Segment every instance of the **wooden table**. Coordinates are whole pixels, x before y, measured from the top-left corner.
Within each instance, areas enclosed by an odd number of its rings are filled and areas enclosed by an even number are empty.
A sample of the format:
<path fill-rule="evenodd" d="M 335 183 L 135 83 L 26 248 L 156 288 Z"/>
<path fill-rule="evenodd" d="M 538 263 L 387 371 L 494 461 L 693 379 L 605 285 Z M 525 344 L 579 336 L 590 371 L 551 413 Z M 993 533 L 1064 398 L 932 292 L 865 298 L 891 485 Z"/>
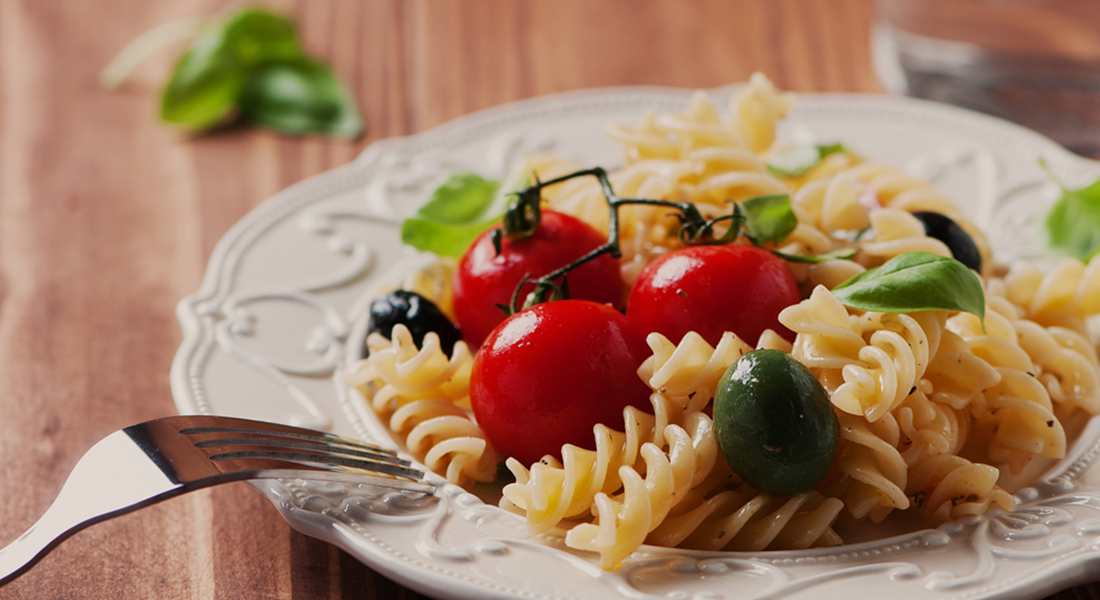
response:
<path fill-rule="evenodd" d="M 271 2 L 272 7 L 294 15 L 309 50 L 329 62 L 354 91 L 367 123 L 367 135 L 355 143 L 283 137 L 243 127 L 192 139 L 160 125 L 154 115 L 158 91 L 178 49 L 153 56 L 118 92 L 97 88 L 96 73 L 129 41 L 151 27 L 179 17 L 216 14 L 227 4 L 220 0 L 174 0 L 156 3 L 137 0 L 0 0 L 0 381 L 5 382 L 0 397 L 0 541 L 12 540 L 43 512 L 80 456 L 98 439 L 124 426 L 175 412 L 168 386 L 169 365 L 182 337 L 173 312 L 177 300 L 197 290 L 213 246 L 234 222 L 281 188 L 348 161 L 373 140 L 425 130 L 471 111 L 525 97 L 593 86 L 648 84 L 706 88 L 743 80 L 756 69 L 766 72 L 780 87 L 797 91 L 877 92 L 868 45 L 872 0 L 742 0 L 486 1 L 312 0 Z M 25 576 L 0 591 L 0 598 L 419 598 L 332 547 L 292 531 L 265 499 L 242 483 L 187 495 L 80 532 Z M 1063 591 L 1056 598 L 1098 598 L 1099 584 Z"/>

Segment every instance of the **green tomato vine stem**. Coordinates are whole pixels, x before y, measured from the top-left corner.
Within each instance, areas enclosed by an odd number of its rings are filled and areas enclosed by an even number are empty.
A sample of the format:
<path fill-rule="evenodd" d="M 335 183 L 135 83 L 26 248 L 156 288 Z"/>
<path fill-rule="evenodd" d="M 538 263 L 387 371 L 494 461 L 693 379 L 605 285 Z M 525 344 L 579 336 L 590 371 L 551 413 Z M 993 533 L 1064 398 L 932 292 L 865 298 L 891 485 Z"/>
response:
<path fill-rule="evenodd" d="M 539 225 L 541 214 L 541 190 L 546 187 L 580 177 L 596 177 L 609 210 L 609 233 L 607 242 L 568 264 L 532 281 L 536 287 L 523 302 L 523 309 L 548 301 L 569 298 L 567 277 L 569 272 L 605 254 L 617 259 L 621 258 L 619 208 L 628 205 L 645 205 L 670 207 L 680 212 L 671 214 L 680 221 L 679 239 L 686 245 L 728 244 L 734 241 L 740 233 L 746 219 L 739 205 L 733 202 L 732 214 L 705 220 L 693 203 L 644 198 L 621 198 L 615 194 L 607 173 L 601 166 L 574 172 L 546 181 L 535 179 L 536 183 L 514 194 L 516 198 L 510 204 L 503 218 L 502 226 L 491 231 L 490 236 L 499 255 L 503 239 L 521 240 L 534 234 Z M 517 306 L 520 288 L 530 280 L 526 276 L 517 287 L 509 307 L 502 307 L 508 315 L 518 311 Z M 723 235 L 714 237 L 714 225 L 729 220 L 731 225 Z"/>

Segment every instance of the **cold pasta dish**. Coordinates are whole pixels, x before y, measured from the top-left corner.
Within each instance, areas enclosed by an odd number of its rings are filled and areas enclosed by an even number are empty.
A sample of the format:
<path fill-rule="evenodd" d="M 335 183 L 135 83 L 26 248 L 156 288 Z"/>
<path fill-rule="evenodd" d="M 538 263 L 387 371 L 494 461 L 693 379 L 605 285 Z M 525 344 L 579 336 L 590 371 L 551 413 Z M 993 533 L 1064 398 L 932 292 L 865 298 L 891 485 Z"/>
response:
<path fill-rule="evenodd" d="M 1037 473 L 1067 452 L 1067 437 L 1100 408 L 1100 364 L 1086 321 L 1100 311 L 1100 261 L 1065 259 L 1048 271 L 1000 266 L 981 232 L 952 201 L 895 166 L 867 161 L 842 143 L 804 146 L 776 143 L 776 127 L 795 101 L 758 73 L 734 94 L 726 121 L 706 94 L 698 93 L 685 114 L 650 115 L 636 126 L 611 125 L 607 133 L 624 148 L 624 166 L 613 171 L 547 156 L 533 156 L 503 185 L 471 175 L 454 175 L 403 228 L 403 240 L 439 257 L 409 273 L 400 289 L 381 290 L 373 303 L 365 356 L 345 376 L 408 452 L 453 484 L 467 487 L 506 479 L 498 504 L 525 519 L 532 534 L 556 533 L 569 548 L 598 554 L 601 567 L 612 570 L 644 544 L 716 551 L 790 550 L 842 544 L 853 523 L 885 524 L 902 518 L 924 526 L 1015 506 L 1006 478 Z"/>

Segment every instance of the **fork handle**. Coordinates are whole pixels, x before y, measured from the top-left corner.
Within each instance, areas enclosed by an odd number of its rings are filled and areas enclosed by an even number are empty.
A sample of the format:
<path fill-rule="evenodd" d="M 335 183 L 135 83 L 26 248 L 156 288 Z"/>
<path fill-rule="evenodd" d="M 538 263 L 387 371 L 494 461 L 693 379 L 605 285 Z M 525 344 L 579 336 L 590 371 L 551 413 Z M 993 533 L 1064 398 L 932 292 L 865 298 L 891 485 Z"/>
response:
<path fill-rule="evenodd" d="M 428 484 L 373 476 L 358 471 L 328 470 L 281 460 L 252 461 L 255 468 L 223 471 L 214 470 L 192 477 L 181 477 L 176 468 L 181 464 L 162 465 L 163 459 L 144 449 L 129 428 L 112 434 L 92 447 L 75 466 L 56 499 L 41 518 L 16 540 L 0 550 L 0 586 L 19 576 L 64 540 L 84 528 L 102 521 L 190 491 L 232 481 L 275 478 L 304 478 L 371 485 L 384 489 L 431 494 L 435 487 Z M 329 462 L 339 458 L 328 456 Z"/>
<path fill-rule="evenodd" d="M 90 449 L 79 461 L 62 488 L 57 498 L 40 519 L 18 538 L 0 551 L 0 585 L 4 585 L 32 566 L 61 542 L 87 526 L 140 508 L 202 486 L 186 486 L 172 481 L 148 459 L 127 451 L 134 444 L 121 430 L 105 438 Z"/>

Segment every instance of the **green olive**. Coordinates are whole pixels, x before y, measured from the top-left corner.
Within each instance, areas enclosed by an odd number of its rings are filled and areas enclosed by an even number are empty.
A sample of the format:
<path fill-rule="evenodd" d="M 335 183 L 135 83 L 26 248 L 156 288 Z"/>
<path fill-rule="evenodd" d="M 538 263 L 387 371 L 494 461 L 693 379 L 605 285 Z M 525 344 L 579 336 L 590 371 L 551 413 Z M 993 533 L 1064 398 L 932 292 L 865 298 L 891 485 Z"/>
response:
<path fill-rule="evenodd" d="M 808 368 L 787 354 L 776 350 L 756 350 L 746 354 L 727 370 L 720 382 L 714 401 L 714 422 L 719 444 L 731 468 L 746 483 L 761 491 L 776 495 L 786 495 L 807 491 L 823 479 L 830 467 L 836 452 L 839 436 L 839 425 L 827 393 Z"/>

